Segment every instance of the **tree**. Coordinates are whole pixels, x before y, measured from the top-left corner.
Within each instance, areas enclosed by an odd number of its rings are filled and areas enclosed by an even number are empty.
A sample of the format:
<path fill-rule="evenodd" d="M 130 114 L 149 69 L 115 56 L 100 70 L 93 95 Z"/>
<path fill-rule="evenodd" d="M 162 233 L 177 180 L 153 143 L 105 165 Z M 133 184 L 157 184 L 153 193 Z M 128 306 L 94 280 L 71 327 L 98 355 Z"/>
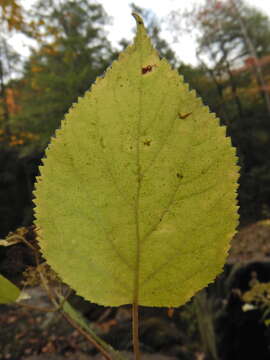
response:
<path fill-rule="evenodd" d="M 9 119 L 10 117 L 8 103 L 8 93 L 7 84 L 11 78 L 11 74 L 16 70 L 16 66 L 19 60 L 19 56 L 16 52 L 8 43 L 9 38 L 14 31 L 22 31 L 25 25 L 22 9 L 19 3 L 15 0 L 6 0 L 0 3 L 0 123 L 5 139 L 10 135 L 10 128 Z"/>
<path fill-rule="evenodd" d="M 73 102 L 86 91 L 95 80 L 98 75 L 102 74 L 110 62 L 114 54 L 106 38 L 103 28 L 108 19 L 101 5 L 85 0 L 80 0 L 63 2 L 55 0 L 38 1 L 34 9 L 33 16 L 38 33 L 32 33 L 28 35 L 39 39 L 40 45 L 37 49 L 33 49 L 29 61 L 25 64 L 24 76 L 17 84 L 21 92 L 20 100 L 21 109 L 20 114 L 13 118 L 13 124 L 21 129 L 31 131 L 40 135 L 40 143 L 41 149 L 45 146 L 59 124 L 64 114 Z"/>
<path fill-rule="evenodd" d="M 248 6 L 242 1 L 235 2 L 234 0 L 221 1 L 215 0 L 211 0 L 206 2 L 192 14 L 193 24 L 199 27 L 200 31 L 200 35 L 198 38 L 198 46 L 197 55 L 201 63 L 204 63 L 210 73 L 212 71 L 213 80 L 217 83 L 219 92 L 222 94 L 224 75 L 229 79 L 228 84 L 231 88 L 236 106 L 240 115 L 242 114 L 242 107 L 241 102 L 237 93 L 237 86 L 232 71 L 233 68 L 238 67 L 246 58 L 251 57 L 255 60 L 253 68 L 260 94 L 265 103 L 267 111 L 270 117 L 270 100 L 269 95 L 266 89 L 264 78 L 258 59 L 270 53 L 270 46 L 269 42 L 270 34 L 270 22 L 268 17 L 255 8 Z M 206 60 L 202 59 L 206 56 Z"/>
<path fill-rule="evenodd" d="M 231 6 L 233 12 L 238 18 L 241 30 L 241 33 L 245 42 L 247 48 L 249 52 L 253 59 L 253 65 L 255 76 L 263 98 L 264 99 L 268 114 L 270 117 L 270 98 L 264 77 L 261 68 L 258 55 L 259 51 L 263 49 L 262 48 L 257 51 L 256 46 L 249 35 L 247 26 L 244 20 L 241 15 L 240 11 L 235 1 L 236 0 L 230 0 Z M 269 31 L 268 36 L 270 33 L 270 21 L 268 21 L 268 25 Z M 265 45 L 269 45 L 268 41 Z M 262 38 L 265 39 L 265 37 Z M 269 46 L 268 49 L 269 52 Z"/>
<path fill-rule="evenodd" d="M 2 31 L 4 27 L 7 27 L 9 31 L 14 30 L 21 30 L 22 28 L 25 24 L 25 22 L 22 9 L 20 4 L 15 0 L 3 0 L 0 4 L 0 17 L 1 29 Z"/>
<path fill-rule="evenodd" d="M 238 1 L 236 6 L 235 2 L 231 0 L 225 1 L 211 0 L 204 3 L 193 15 L 193 20 L 201 30 L 201 34 L 197 40 L 201 52 L 208 53 L 210 45 L 212 48 L 212 56 L 217 62 L 222 63 L 225 59 L 225 54 L 229 61 L 235 62 L 244 57 L 250 55 L 250 50 L 246 36 L 249 36 L 259 57 L 269 53 L 270 49 L 269 39 L 270 33 L 270 23 L 268 17 L 255 8 L 247 5 L 242 1 Z M 243 32 L 241 22 L 245 23 L 246 35 Z"/>

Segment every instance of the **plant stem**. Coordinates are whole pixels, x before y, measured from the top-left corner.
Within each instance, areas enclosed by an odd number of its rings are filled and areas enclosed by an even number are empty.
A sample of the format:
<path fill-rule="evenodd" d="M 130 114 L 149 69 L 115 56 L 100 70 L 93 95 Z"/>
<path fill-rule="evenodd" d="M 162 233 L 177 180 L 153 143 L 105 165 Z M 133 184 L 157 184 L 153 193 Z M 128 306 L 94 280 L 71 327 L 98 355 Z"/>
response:
<path fill-rule="evenodd" d="M 141 359 L 139 343 L 139 310 L 138 303 L 135 299 L 132 306 L 132 329 L 133 347 L 134 354 L 135 356 L 135 360 L 139 360 Z"/>
<path fill-rule="evenodd" d="M 62 313 L 63 317 L 75 328 L 76 328 L 78 332 L 82 335 L 99 350 L 105 359 L 110 360 L 112 360 L 112 358 L 108 352 L 101 346 L 100 345 L 95 339 L 83 329 L 72 319 L 67 315 L 64 313 Z"/>
<path fill-rule="evenodd" d="M 104 341 L 96 334 L 91 326 L 84 318 L 81 313 L 74 309 L 69 302 L 66 301 L 63 306 L 62 313 L 65 318 L 83 335 L 100 351 L 106 359 L 121 360 L 125 360 L 121 353 L 113 349 L 113 347 Z M 81 330 L 80 332 L 79 327 Z"/>
<path fill-rule="evenodd" d="M 52 308 L 40 307 L 32 305 L 31 305 L 24 303 L 19 302 L 17 303 L 16 304 L 16 305 L 32 310 L 36 310 L 42 312 L 48 313 L 49 312 L 55 312 L 58 310 L 54 308 Z"/>
<path fill-rule="evenodd" d="M 70 290 L 65 297 L 60 294 L 54 293 L 51 288 L 46 278 L 42 272 L 39 268 L 40 263 L 39 262 L 38 252 L 33 245 L 29 243 L 26 239 L 22 238 L 22 241 L 33 250 L 35 258 L 37 269 L 39 273 L 42 285 L 52 303 L 55 307 L 55 311 L 61 310 L 62 316 L 82 335 L 90 342 L 95 346 L 98 351 L 100 351 L 103 356 L 106 360 L 123 360 L 122 355 L 113 349 L 110 345 L 105 342 L 95 334 L 89 326 L 84 320 L 79 313 L 77 313 L 67 301 L 70 294 Z M 33 307 L 26 304 L 22 304 L 22 306 L 29 307 L 27 308 Z"/>

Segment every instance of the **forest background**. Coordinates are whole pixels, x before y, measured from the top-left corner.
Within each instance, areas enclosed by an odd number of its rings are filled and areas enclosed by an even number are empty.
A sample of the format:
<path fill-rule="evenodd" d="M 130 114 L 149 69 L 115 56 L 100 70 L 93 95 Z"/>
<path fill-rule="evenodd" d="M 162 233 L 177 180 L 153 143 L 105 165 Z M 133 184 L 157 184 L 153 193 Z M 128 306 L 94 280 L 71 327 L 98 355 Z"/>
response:
<path fill-rule="evenodd" d="M 107 68 L 128 43 L 124 37 L 116 50 L 110 43 L 104 30 L 110 19 L 102 7 L 102 2 L 87 0 L 62 1 L 58 0 L 37 0 L 28 14 L 19 0 L 0 0 L 0 222 L 0 239 L 19 228 L 30 228 L 33 223 L 32 191 L 40 162 L 46 147 L 72 103 L 76 101 Z M 130 8 L 142 14 L 151 37 L 161 56 L 166 58 L 178 71 L 203 100 L 227 127 L 227 132 L 236 148 L 241 169 L 239 185 L 240 229 L 270 218 L 270 20 L 267 15 L 242 1 L 226 1 L 208 0 L 188 12 L 172 11 L 169 17 L 161 22 L 150 9 L 143 9 L 133 4 Z M 197 31 L 197 67 L 181 62 L 181 54 L 176 54 L 161 34 L 162 26 L 168 26 L 176 39 L 184 31 Z M 30 54 L 25 60 L 9 42 L 16 32 L 36 41 L 37 46 L 30 47 Z M 24 271 L 27 265 L 13 258 L 13 263 L 0 261 L 0 272 L 12 279 Z M 0 249 L 0 257 L 6 255 L 6 250 Z"/>
<path fill-rule="evenodd" d="M 9 190 L 4 187 L 1 195 L 0 216 L 1 220 L 0 231 L 1 236 L 21 225 L 29 225 L 32 221 L 32 190 L 34 178 L 37 172 L 33 162 L 37 162 L 49 141 L 69 108 L 92 84 L 118 56 L 119 50 L 114 49 L 107 39 L 104 29 L 110 20 L 100 4 L 90 1 L 37 1 L 30 13 L 26 14 L 19 1 L 1 0 L 0 5 L 1 24 L 0 29 L 0 134 L 1 152 L 6 161 L 1 167 L 3 174 L 2 181 L 7 181 Z M 239 199 L 242 225 L 270 217 L 270 163 L 269 148 L 270 134 L 269 130 L 270 104 L 269 96 L 270 46 L 270 20 L 264 13 L 241 2 L 234 8 L 231 1 L 224 2 L 211 0 L 206 2 L 188 13 L 182 14 L 177 11 L 171 13 L 167 23 L 160 23 L 154 13 L 148 9 L 133 8 L 142 13 L 151 36 L 162 57 L 166 57 L 204 101 L 226 126 L 240 157 L 241 173 Z M 181 62 L 181 57 L 174 53 L 167 41 L 160 37 L 161 27 L 169 24 L 172 31 L 172 36 L 181 35 L 185 31 L 197 30 L 197 52 L 198 66 L 190 66 Z M 37 42 L 38 46 L 32 47 L 28 59 L 22 58 L 8 42 L 15 33 L 22 33 Z M 11 171 L 13 175 L 18 171 L 12 167 L 21 167 L 19 186 L 12 187 Z M 119 45 L 124 48 L 128 42 L 123 38 Z M 183 16 L 186 23 L 183 29 Z M 13 160 L 7 161 L 7 155 Z"/>

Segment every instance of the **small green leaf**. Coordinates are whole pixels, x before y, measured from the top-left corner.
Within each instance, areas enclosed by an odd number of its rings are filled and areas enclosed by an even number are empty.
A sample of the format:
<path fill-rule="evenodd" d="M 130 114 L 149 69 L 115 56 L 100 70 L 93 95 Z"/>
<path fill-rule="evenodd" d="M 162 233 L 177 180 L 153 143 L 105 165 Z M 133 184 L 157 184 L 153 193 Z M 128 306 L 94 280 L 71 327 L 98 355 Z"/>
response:
<path fill-rule="evenodd" d="M 128 47 L 102 78 L 98 78 L 92 88 L 70 110 L 47 150 L 36 186 L 36 224 L 39 230 L 40 246 L 48 262 L 61 277 L 81 295 L 87 299 L 100 304 L 114 306 L 136 302 L 148 306 L 179 306 L 214 279 L 221 270 L 225 261 L 230 242 L 238 222 L 236 195 L 238 174 L 235 151 L 216 117 L 202 103 L 164 59 L 160 60 L 147 35 L 142 21 L 136 14 L 137 34 L 133 45 Z"/>
<path fill-rule="evenodd" d="M 20 290 L 11 282 L 1 275 L 0 276 L 0 304 L 6 304 L 11 303 L 16 301 L 20 294 Z"/>
<path fill-rule="evenodd" d="M 113 349 L 110 345 L 105 342 L 98 336 L 97 335 L 90 325 L 80 312 L 79 312 L 67 301 L 65 301 L 63 305 L 63 310 L 68 316 L 70 318 L 89 334 L 101 347 L 111 355 L 112 359 L 117 360 L 124 360 L 123 356 L 117 351 Z M 62 300 L 64 299 L 61 295 L 60 298 Z"/>

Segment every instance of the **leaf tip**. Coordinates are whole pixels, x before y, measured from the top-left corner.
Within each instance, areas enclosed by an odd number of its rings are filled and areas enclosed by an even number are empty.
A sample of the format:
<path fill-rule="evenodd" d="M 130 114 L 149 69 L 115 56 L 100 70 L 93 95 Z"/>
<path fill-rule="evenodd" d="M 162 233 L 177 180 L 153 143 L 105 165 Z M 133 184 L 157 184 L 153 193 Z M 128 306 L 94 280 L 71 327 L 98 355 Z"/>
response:
<path fill-rule="evenodd" d="M 136 21 L 137 27 L 142 26 L 144 26 L 144 23 L 142 18 L 137 13 L 133 12 L 132 11 L 132 16 L 134 17 Z"/>

